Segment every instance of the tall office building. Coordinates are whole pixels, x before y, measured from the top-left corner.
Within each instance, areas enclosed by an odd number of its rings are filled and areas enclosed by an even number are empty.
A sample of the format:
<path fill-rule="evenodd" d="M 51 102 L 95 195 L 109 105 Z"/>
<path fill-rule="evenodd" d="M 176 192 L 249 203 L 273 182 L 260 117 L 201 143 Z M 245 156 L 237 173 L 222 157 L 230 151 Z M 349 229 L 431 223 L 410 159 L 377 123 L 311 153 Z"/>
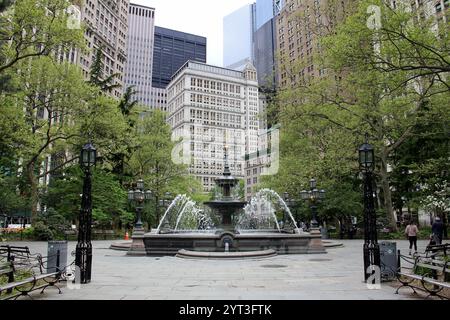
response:
<path fill-rule="evenodd" d="M 276 25 L 276 16 L 280 13 L 285 1 L 286 0 L 256 0 L 256 29 L 254 35 L 254 43 L 253 41 L 255 61 L 254 63 L 258 73 L 258 83 L 264 88 L 273 90 L 276 86 Z"/>
<path fill-rule="evenodd" d="M 124 92 L 127 87 L 134 86 L 134 90 L 137 92 L 133 98 L 143 105 L 151 107 L 152 72 L 153 62 L 154 33 L 155 9 L 134 4 L 130 4 L 128 12 L 128 25 L 127 48 L 127 61 L 125 69 L 124 80 L 125 83 Z"/>
<path fill-rule="evenodd" d="M 235 69 L 243 66 L 248 62 L 254 63 L 253 38 L 255 29 L 256 5 L 254 4 L 248 4 L 224 17 L 223 24 L 223 64 L 225 67 Z"/>
<path fill-rule="evenodd" d="M 286 0 L 256 0 L 256 29 L 262 28 L 261 27 L 276 16 L 281 10 L 285 1 Z"/>
<path fill-rule="evenodd" d="M 171 126 L 173 138 L 177 139 L 183 137 L 183 156 L 189 160 L 184 162 L 190 165 L 190 173 L 198 178 L 203 185 L 205 191 L 210 191 L 215 185 L 215 179 L 222 175 L 224 159 L 224 146 L 227 145 L 230 168 L 233 175 L 239 178 L 244 178 L 244 155 L 257 152 L 258 132 L 259 127 L 258 116 L 259 112 L 258 93 L 258 87 L 256 69 L 249 62 L 242 71 L 227 69 L 192 61 L 188 61 L 174 76 L 168 87 L 169 113 L 168 122 Z"/>
<path fill-rule="evenodd" d="M 250 153 L 245 155 L 245 198 L 248 202 L 253 197 L 258 190 L 257 188 L 261 181 L 261 177 L 268 174 L 269 169 L 275 160 L 276 154 L 280 151 L 273 147 L 279 140 L 279 124 L 267 130 L 264 127 L 260 129 L 257 142 L 258 148 L 257 152 Z"/>
<path fill-rule="evenodd" d="M 255 61 L 254 63 L 258 73 L 258 81 L 261 86 L 267 88 L 275 89 L 276 81 L 275 71 L 276 61 L 276 38 L 275 19 L 271 18 L 254 33 L 254 44 L 253 42 Z"/>
<path fill-rule="evenodd" d="M 234 69 L 242 68 L 248 62 L 252 62 L 255 66 L 257 70 L 259 84 L 264 87 L 273 89 L 275 85 L 275 52 L 276 48 L 275 27 L 275 22 L 274 18 L 281 10 L 284 0 L 257 0 L 255 3 L 244 6 L 228 15 L 224 19 L 224 41 L 223 46 L 224 66 Z"/>
<path fill-rule="evenodd" d="M 308 78 L 325 76 L 326 70 L 321 68 L 314 59 L 314 53 L 320 50 L 318 43 L 318 37 L 325 35 L 330 31 L 330 26 L 335 26 L 345 18 L 355 7 L 356 0 L 331 1 L 327 0 L 320 1 L 314 0 L 296 1 L 298 0 L 286 0 L 284 6 L 279 14 L 276 18 L 276 27 L 277 49 L 279 56 L 277 60 L 277 85 L 281 87 L 285 87 L 296 84 L 303 81 Z M 298 69 L 299 61 L 305 62 L 303 69 Z M 321 27 L 327 24 L 327 28 Z"/>
<path fill-rule="evenodd" d="M 122 94 L 124 82 L 123 76 L 125 69 L 125 64 L 127 59 L 126 48 L 126 40 L 128 25 L 128 16 L 129 0 L 118 0 L 114 1 L 102 0 L 86 0 L 81 7 L 81 19 L 86 25 L 85 38 L 87 42 L 88 53 L 80 53 L 78 63 L 83 71 L 85 78 L 88 79 L 91 66 L 94 60 L 97 48 L 103 47 L 103 52 L 104 58 L 103 62 L 104 68 L 103 72 L 105 77 L 117 73 L 118 75 L 115 79 L 115 83 L 121 86 L 112 90 L 109 94 L 116 98 L 120 98 Z"/>
<path fill-rule="evenodd" d="M 152 80 L 152 90 L 151 105 L 162 110 L 167 110 L 167 93 L 166 89 L 171 80 L 174 73 L 189 60 L 206 63 L 207 39 L 204 37 L 169 29 L 156 26 L 155 29 L 154 42 Z"/>
<path fill-rule="evenodd" d="M 412 0 L 408 2 L 411 6 L 411 7 L 418 15 L 418 17 L 423 19 L 435 16 L 437 20 L 446 23 L 450 22 L 450 9 L 449 11 L 450 4 L 450 0 Z"/>

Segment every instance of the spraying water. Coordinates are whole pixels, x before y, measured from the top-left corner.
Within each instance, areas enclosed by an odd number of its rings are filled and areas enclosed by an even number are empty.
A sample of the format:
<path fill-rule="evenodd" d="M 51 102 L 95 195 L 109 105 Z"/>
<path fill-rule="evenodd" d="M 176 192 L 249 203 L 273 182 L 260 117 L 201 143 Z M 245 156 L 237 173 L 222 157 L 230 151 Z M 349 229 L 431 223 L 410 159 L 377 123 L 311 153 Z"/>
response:
<path fill-rule="evenodd" d="M 169 206 L 162 217 L 158 226 L 156 230 L 156 233 L 159 233 L 161 227 L 163 223 L 166 219 L 168 214 L 173 210 L 176 205 L 183 205 L 184 207 L 184 203 L 187 201 L 187 197 L 184 193 L 183 195 L 177 195 L 170 205 Z"/>
<path fill-rule="evenodd" d="M 286 225 L 294 228 L 296 233 L 300 233 L 300 229 L 296 225 L 295 220 L 289 208 L 281 197 L 275 191 L 268 189 L 262 189 L 252 198 L 249 204 L 244 207 L 244 215 L 240 217 L 237 227 L 240 229 L 273 229 L 275 227 L 278 232 L 282 232 L 282 230 Z M 280 227 L 276 213 L 276 207 L 277 207 L 287 214 L 288 220 L 285 225 Z"/>

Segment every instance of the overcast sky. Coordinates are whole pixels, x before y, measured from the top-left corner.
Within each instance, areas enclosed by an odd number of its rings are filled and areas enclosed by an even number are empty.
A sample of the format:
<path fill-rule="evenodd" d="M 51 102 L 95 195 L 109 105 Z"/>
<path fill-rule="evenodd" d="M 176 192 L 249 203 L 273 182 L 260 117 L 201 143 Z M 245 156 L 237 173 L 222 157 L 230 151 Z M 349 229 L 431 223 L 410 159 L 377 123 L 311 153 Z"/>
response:
<path fill-rule="evenodd" d="M 223 17 L 246 4 L 255 2 L 253 0 L 132 0 L 129 2 L 155 8 L 155 24 L 158 26 L 207 37 L 207 63 L 212 65 L 223 66 Z"/>

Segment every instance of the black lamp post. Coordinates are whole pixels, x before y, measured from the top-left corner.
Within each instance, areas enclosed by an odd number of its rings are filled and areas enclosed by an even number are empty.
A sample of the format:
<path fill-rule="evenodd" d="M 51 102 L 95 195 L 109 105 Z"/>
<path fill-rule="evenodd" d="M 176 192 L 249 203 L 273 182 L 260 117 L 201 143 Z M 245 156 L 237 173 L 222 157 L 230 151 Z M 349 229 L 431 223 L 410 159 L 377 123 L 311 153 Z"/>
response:
<path fill-rule="evenodd" d="M 364 264 L 364 270 L 365 280 L 367 280 L 374 271 L 375 266 L 380 267 L 380 249 L 377 240 L 376 217 L 374 204 L 373 185 L 373 173 L 375 165 L 374 158 L 374 147 L 368 143 L 368 134 L 366 134 L 366 142 L 359 147 L 359 166 L 360 170 L 363 174 L 364 196 L 364 239 L 365 239 L 363 248 Z"/>
<path fill-rule="evenodd" d="M 83 191 L 82 198 L 81 209 L 79 215 L 79 226 L 78 241 L 76 246 L 75 265 L 80 269 L 80 283 L 89 283 L 91 280 L 92 256 L 91 231 L 92 221 L 92 204 L 91 185 L 92 187 L 91 178 L 91 167 L 95 166 L 97 153 L 95 148 L 90 142 L 82 147 L 80 158 L 80 165 L 84 173 Z"/>
<path fill-rule="evenodd" d="M 318 190 L 317 187 L 317 183 L 315 179 L 311 179 L 309 183 L 310 185 L 310 190 L 308 191 L 304 190 L 300 193 L 302 200 L 309 201 L 311 210 L 312 212 L 312 216 L 311 227 L 314 228 L 318 228 L 317 213 L 317 203 L 324 199 L 325 197 L 325 190 Z"/>
<path fill-rule="evenodd" d="M 163 198 L 159 200 L 159 205 L 166 209 L 169 204 L 173 201 L 173 197 L 171 193 L 170 192 L 166 192 Z"/>
<path fill-rule="evenodd" d="M 144 181 L 140 178 L 136 183 L 136 189 L 128 191 L 128 201 L 136 203 L 136 209 L 137 217 L 136 222 L 134 228 L 133 235 L 137 231 L 143 231 L 142 213 L 143 209 L 143 205 L 146 200 L 150 200 L 152 197 L 152 193 L 150 190 L 144 191 Z"/>
<path fill-rule="evenodd" d="M 130 249 L 127 254 L 130 255 L 144 255 L 146 254 L 144 242 L 143 240 L 145 231 L 143 227 L 142 217 L 143 207 L 144 203 L 152 198 L 152 193 L 150 190 L 144 191 L 144 181 L 140 178 L 135 184 L 135 189 L 128 191 L 128 199 L 131 203 L 135 203 L 136 207 L 136 212 L 137 216 L 132 235 L 132 243 Z"/>

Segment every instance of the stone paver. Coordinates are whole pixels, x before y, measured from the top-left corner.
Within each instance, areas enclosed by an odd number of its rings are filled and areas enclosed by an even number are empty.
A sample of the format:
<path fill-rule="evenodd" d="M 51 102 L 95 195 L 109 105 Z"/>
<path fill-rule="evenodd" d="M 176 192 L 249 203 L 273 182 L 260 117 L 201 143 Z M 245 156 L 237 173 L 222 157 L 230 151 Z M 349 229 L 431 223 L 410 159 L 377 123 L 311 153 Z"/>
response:
<path fill-rule="evenodd" d="M 322 299 L 355 300 L 416 299 L 421 297 L 410 294 L 409 290 L 401 291 L 399 295 L 394 294 L 395 286 L 391 283 L 383 283 L 380 290 L 369 290 L 363 281 L 362 240 L 343 240 L 344 247 L 327 249 L 328 254 L 304 255 L 279 255 L 274 257 L 249 260 L 197 260 L 172 257 L 131 257 L 122 252 L 109 249 L 110 241 L 93 241 L 93 259 L 92 282 L 76 290 L 71 289 L 63 284 L 63 295 L 50 288 L 42 295 L 33 295 L 33 299 L 54 299 L 58 300 L 97 299 L 183 300 L 189 299 L 216 300 L 249 300 Z M 47 242 L 16 242 L 11 244 L 29 246 L 32 252 L 39 252 L 46 255 Z M 407 240 L 397 240 L 397 246 L 403 253 L 407 252 Z M 419 252 L 425 248 L 427 241 L 419 241 Z M 75 249 L 76 242 L 69 242 L 69 252 Z M 73 257 L 69 256 L 69 261 L 73 261 Z"/>

